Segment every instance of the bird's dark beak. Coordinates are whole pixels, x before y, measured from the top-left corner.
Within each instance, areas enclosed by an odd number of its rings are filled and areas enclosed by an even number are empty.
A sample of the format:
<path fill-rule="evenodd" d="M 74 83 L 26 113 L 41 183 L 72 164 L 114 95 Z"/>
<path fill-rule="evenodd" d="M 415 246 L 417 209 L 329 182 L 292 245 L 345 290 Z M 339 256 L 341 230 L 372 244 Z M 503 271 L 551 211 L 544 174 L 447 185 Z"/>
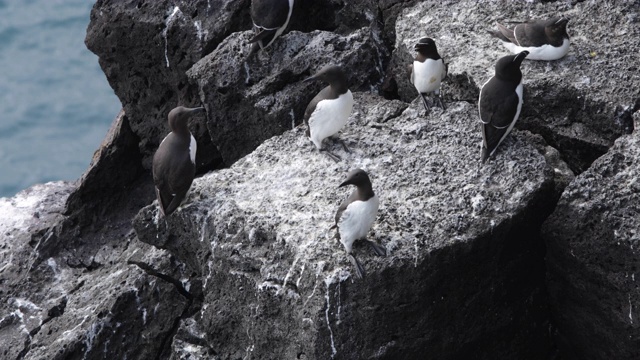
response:
<path fill-rule="evenodd" d="M 195 107 L 197 108 L 192 108 L 188 109 L 188 112 L 193 114 L 203 112 L 205 111 L 205 108 L 203 107 Z"/>
<path fill-rule="evenodd" d="M 309 77 L 303 80 L 303 82 L 307 82 L 311 81 L 316 80 L 315 74 L 314 76 Z"/>
<path fill-rule="evenodd" d="M 529 55 L 529 51 L 525 51 L 527 50 L 521 52 L 514 57 L 513 62 L 517 62 L 522 63 L 523 60 Z"/>
<path fill-rule="evenodd" d="M 568 23 L 569 19 L 567 18 L 562 18 L 555 23 L 557 24 L 564 24 Z"/>
<path fill-rule="evenodd" d="M 345 181 L 338 186 L 340 189 L 340 187 L 344 187 L 344 186 L 352 184 L 350 179 L 349 179 Z"/>

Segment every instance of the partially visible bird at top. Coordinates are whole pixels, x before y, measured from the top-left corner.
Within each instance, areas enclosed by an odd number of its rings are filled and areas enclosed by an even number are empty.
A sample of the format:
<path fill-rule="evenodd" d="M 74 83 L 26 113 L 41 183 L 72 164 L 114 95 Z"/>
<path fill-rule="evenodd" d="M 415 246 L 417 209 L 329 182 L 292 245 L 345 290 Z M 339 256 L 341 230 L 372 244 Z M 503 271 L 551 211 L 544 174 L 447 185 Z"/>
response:
<path fill-rule="evenodd" d="M 304 121 L 307 126 L 306 134 L 314 144 L 319 151 L 324 152 L 336 162 L 341 158 L 328 150 L 322 145 L 324 139 L 333 136 L 338 133 L 347 122 L 352 110 L 354 102 L 352 92 L 348 89 L 347 78 L 342 68 L 336 65 L 326 65 L 319 72 L 303 81 L 322 80 L 330 84 L 322 89 L 311 101 L 306 108 L 304 116 Z M 343 140 L 339 140 L 346 152 L 350 152 Z"/>
<path fill-rule="evenodd" d="M 258 50 L 267 48 L 284 32 L 290 20 L 294 4 L 294 0 L 252 0 L 251 7 L 251 16 L 253 24 L 254 36 L 249 42 L 253 44 L 250 52 L 248 56 L 249 57 Z"/>
<path fill-rule="evenodd" d="M 386 256 L 386 249 L 380 245 L 373 241 L 366 240 L 366 237 L 376 218 L 379 205 L 379 200 L 377 195 L 373 191 L 371 182 L 367 173 L 361 169 L 355 169 L 349 173 L 346 180 L 338 186 L 341 187 L 348 185 L 355 185 L 356 187 L 349 197 L 342 202 L 335 216 L 335 224 L 332 228 L 337 228 L 335 237 L 341 242 L 345 249 L 351 262 L 355 266 L 357 277 L 362 278 L 366 275 L 362 266 L 353 253 L 353 245 L 356 240 L 363 240 L 368 242 L 375 253 L 380 256 Z"/>
<path fill-rule="evenodd" d="M 497 62 L 495 68 L 495 75 L 482 86 L 478 103 L 480 118 L 482 125 L 482 153 L 481 160 L 483 164 L 495 152 L 497 148 L 510 132 L 518 119 L 523 102 L 523 94 L 522 73 L 519 66 L 529 53 L 524 51 L 516 55 L 511 55 L 500 58 Z"/>
<path fill-rule="evenodd" d="M 433 93 L 437 96 L 441 108 L 445 109 L 441 96 L 440 90 L 441 82 L 447 75 L 447 67 L 443 60 L 438 53 L 434 39 L 423 37 L 415 44 L 414 49 L 417 53 L 412 65 L 409 65 L 411 70 L 411 82 L 419 93 L 426 111 L 429 112 L 430 108 L 426 98 L 427 94 Z"/>
<path fill-rule="evenodd" d="M 532 20 L 522 23 L 517 23 L 512 29 L 498 23 L 497 22 L 498 30 L 489 30 L 489 33 L 501 40 L 504 46 L 510 51 L 515 54 L 525 51 L 530 52 L 526 59 L 535 60 L 556 60 L 565 56 L 569 52 L 570 41 L 567 31 L 568 18 L 556 17 L 547 20 Z"/>
<path fill-rule="evenodd" d="M 169 112 L 168 121 L 171 131 L 162 141 L 153 157 L 152 171 L 159 208 L 163 216 L 168 216 L 175 211 L 185 198 L 195 176 L 195 158 L 197 147 L 196 141 L 188 129 L 188 121 L 191 116 L 205 110 L 203 107 L 189 108 L 178 106 Z"/>

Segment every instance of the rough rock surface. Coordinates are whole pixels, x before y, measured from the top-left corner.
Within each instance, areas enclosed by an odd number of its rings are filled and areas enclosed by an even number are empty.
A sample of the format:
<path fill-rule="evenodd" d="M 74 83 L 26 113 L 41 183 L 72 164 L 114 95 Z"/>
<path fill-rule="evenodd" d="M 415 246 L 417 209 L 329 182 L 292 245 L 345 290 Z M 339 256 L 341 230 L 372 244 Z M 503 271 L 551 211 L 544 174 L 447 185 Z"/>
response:
<path fill-rule="evenodd" d="M 635 131 L 632 135 L 620 137 L 607 154 L 594 162 L 591 168 L 576 178 L 565 191 L 552 216 L 545 222 L 543 229 L 548 249 L 547 262 L 549 290 L 551 297 L 552 313 L 558 342 L 568 359 L 640 359 L 640 272 L 640 189 L 640 131 Z M 640 121 L 640 111 L 635 115 Z"/>
<path fill-rule="evenodd" d="M 150 169 L 151 159 L 160 142 L 168 132 L 167 115 L 171 109 L 178 105 L 193 106 L 199 104 L 197 89 L 189 85 L 185 72 L 202 57 L 210 52 L 231 32 L 250 28 L 251 23 L 248 11 L 250 0 L 221 0 L 212 2 L 205 0 L 182 2 L 177 3 L 169 0 L 153 1 L 128 0 L 122 1 L 99 0 L 94 7 L 85 42 L 88 48 L 97 55 L 108 80 L 121 102 L 130 122 L 131 129 L 140 139 L 139 145 L 145 169 Z M 215 148 L 211 142 L 204 121 L 192 121 L 190 127 L 199 144 L 197 163 L 200 170 L 213 168 L 220 160 Z"/>
<path fill-rule="evenodd" d="M 542 243 L 535 230 L 552 209 L 553 172 L 544 159 L 536 137 L 527 132 L 516 132 L 487 166 L 479 167 L 479 133 L 472 106 L 464 102 L 452 103 L 446 113 L 435 111 L 426 119 L 418 101 L 405 110 L 403 103 L 357 93 L 355 113 L 341 134 L 354 152 L 346 154 L 337 143 L 332 148 L 344 159 L 338 164 L 316 151 L 300 127 L 270 139 L 230 168 L 196 178 L 187 204 L 165 221 L 160 220 L 155 204 L 143 209 L 133 222 L 139 239 L 169 251 L 189 265 L 202 285 L 203 306 L 194 319 L 219 358 L 289 359 L 366 358 L 419 358 L 426 352 L 437 359 L 482 358 L 540 359 L 546 357 L 550 348 L 542 272 Z M 364 245 L 355 248 L 369 275 L 362 281 L 355 280 L 342 246 L 333 239 L 332 220 L 338 205 L 350 190 L 336 188 L 348 170 L 361 166 L 369 172 L 381 200 L 380 214 L 369 237 L 386 246 L 390 256 L 376 259 Z"/>
<path fill-rule="evenodd" d="M 280 134 L 302 122 L 305 108 L 311 100 L 326 84 L 321 81 L 302 82 L 328 63 L 341 64 L 347 73 L 352 91 L 363 88 L 368 89 L 380 79 L 383 69 L 374 40 L 368 27 L 344 36 L 319 31 L 308 33 L 292 32 L 281 38 L 265 52 L 259 52 L 257 56 L 245 62 L 249 49 L 246 45 L 253 32 L 233 33 L 215 51 L 197 63 L 188 73 L 190 80 L 198 84 L 202 103 L 207 107 L 209 132 L 225 162 L 231 164 L 254 149 L 268 138 Z"/>
<path fill-rule="evenodd" d="M 0 198 L 0 296 L 3 300 L 0 304 L 0 359 L 141 359 L 164 358 L 162 351 L 169 352 L 172 336 L 177 330 L 178 321 L 191 307 L 193 297 L 178 280 L 190 275 L 184 272 L 185 266 L 177 262 L 166 252 L 133 240 L 132 232 L 122 233 L 126 226 L 110 223 L 114 229 L 104 228 L 101 235 L 108 238 L 107 243 L 94 242 L 83 245 L 93 253 L 87 260 L 81 255 L 86 249 L 58 242 L 59 253 L 40 262 L 41 245 L 53 237 L 57 226 L 64 221 L 64 205 L 74 185 L 61 182 L 34 186 L 9 199 Z"/>
<path fill-rule="evenodd" d="M 530 18 L 547 18 L 560 15 L 570 18 L 568 30 L 572 42 L 569 54 L 560 60 L 550 62 L 526 61 L 522 65 L 525 89 L 525 102 L 517 127 L 541 134 L 549 144 L 557 148 L 574 172 L 581 172 L 606 151 L 620 135 L 630 133 L 633 127 L 630 115 L 640 107 L 640 98 L 637 90 L 640 86 L 640 53 L 637 40 L 640 36 L 640 6 L 637 1 L 604 2 L 591 0 L 572 4 L 563 1 L 526 3 L 518 2 L 426 1 L 404 10 L 396 22 L 396 45 L 387 76 L 393 75 L 398 85 L 400 99 L 410 101 L 418 95 L 409 82 L 407 66 L 414 57 L 413 45 L 420 37 L 427 36 L 435 39 L 440 54 L 449 64 L 450 81 L 443 85 L 446 101 L 459 100 L 477 102 L 480 87 L 493 75 L 495 62 L 509 53 L 498 40 L 488 34 L 486 30 L 495 28 L 495 22 L 521 21 Z"/>

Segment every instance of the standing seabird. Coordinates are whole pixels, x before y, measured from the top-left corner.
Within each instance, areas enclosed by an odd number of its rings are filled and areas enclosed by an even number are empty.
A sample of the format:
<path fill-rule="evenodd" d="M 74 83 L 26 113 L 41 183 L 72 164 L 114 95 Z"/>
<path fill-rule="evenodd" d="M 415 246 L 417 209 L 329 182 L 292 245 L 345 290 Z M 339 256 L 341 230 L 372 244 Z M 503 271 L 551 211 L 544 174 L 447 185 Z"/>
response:
<path fill-rule="evenodd" d="M 495 67 L 495 75 L 484 84 L 481 90 L 478 104 L 480 117 L 482 124 L 482 134 L 483 138 L 482 149 L 482 164 L 486 161 L 495 151 L 500 144 L 511 131 L 519 116 L 523 102 L 523 94 L 522 73 L 519 66 L 529 53 L 524 51 L 518 54 L 506 56 L 499 59 Z"/>
<path fill-rule="evenodd" d="M 447 76 L 447 67 L 443 60 L 438 53 L 434 39 L 424 37 L 420 39 L 418 43 L 415 44 L 414 49 L 417 53 L 412 65 L 410 65 L 411 71 L 411 82 L 420 94 L 426 111 L 428 112 L 430 109 L 425 96 L 430 93 L 437 95 L 441 107 L 444 109 L 444 106 L 440 94 L 441 81 Z"/>
<path fill-rule="evenodd" d="M 556 60 L 562 58 L 568 53 L 570 42 L 566 27 L 569 20 L 566 18 L 555 17 L 548 20 L 534 20 L 518 24 L 512 29 L 497 23 L 498 30 L 489 31 L 490 34 L 502 40 L 504 46 L 514 54 L 520 53 L 527 50 L 530 54 L 526 59 L 535 60 Z"/>
<path fill-rule="evenodd" d="M 339 161 L 341 158 L 322 147 L 322 143 L 325 138 L 330 137 L 338 133 L 346 123 L 351 113 L 354 101 L 352 93 L 348 88 L 346 75 L 340 67 L 335 65 L 327 65 L 313 76 L 306 79 L 303 81 L 318 80 L 328 81 L 329 85 L 320 91 L 311 101 L 306 108 L 304 116 L 304 121 L 307 126 L 306 134 L 311 140 L 319 151 L 324 151 L 335 161 Z M 349 153 L 349 150 L 344 142 L 340 140 L 345 150 Z"/>
<path fill-rule="evenodd" d="M 363 278 L 365 274 L 364 270 L 362 266 L 353 254 L 353 243 L 357 240 L 365 240 L 369 243 L 375 253 L 380 256 L 386 256 L 386 249 L 373 241 L 366 240 L 367 234 L 371 228 L 376 218 L 379 205 L 379 201 L 377 196 L 373 191 L 371 182 L 367 173 L 361 169 L 355 169 L 349 173 L 346 180 L 338 186 L 341 187 L 348 185 L 355 185 L 356 187 L 349 197 L 341 204 L 335 216 L 335 224 L 333 228 L 337 227 L 336 237 L 342 243 L 346 250 L 350 260 L 355 267 L 359 278 Z"/>
<path fill-rule="evenodd" d="M 256 35 L 249 41 L 253 44 L 249 56 L 259 49 L 264 49 L 271 45 L 277 37 L 281 35 L 286 28 L 288 24 L 293 10 L 294 0 L 252 0 L 251 7 L 251 16 L 253 23 L 253 28 Z"/>
<path fill-rule="evenodd" d="M 179 106 L 169 112 L 168 121 L 171 131 L 163 140 L 153 157 L 152 170 L 158 203 L 161 212 L 165 217 L 171 214 L 183 201 L 190 187 L 195 175 L 195 158 L 197 146 L 196 140 L 191 134 L 187 126 L 188 120 L 193 114 L 204 111 L 204 107 L 192 108 L 187 108 Z"/>

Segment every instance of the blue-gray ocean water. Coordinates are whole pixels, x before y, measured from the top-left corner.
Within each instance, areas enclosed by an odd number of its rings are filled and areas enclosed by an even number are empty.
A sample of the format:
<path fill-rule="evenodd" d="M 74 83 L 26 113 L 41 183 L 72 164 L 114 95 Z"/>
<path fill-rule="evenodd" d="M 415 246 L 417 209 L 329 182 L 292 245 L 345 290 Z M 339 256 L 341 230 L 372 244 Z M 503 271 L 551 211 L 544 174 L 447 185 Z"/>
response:
<path fill-rule="evenodd" d="M 73 180 L 78 178 L 87 167 L 94 152 L 98 147 L 121 107 L 98 64 L 98 58 L 85 47 L 84 39 L 89 21 L 89 15 L 94 2 L 90 0 L 0 0 L 0 197 L 9 196 L 33 184 L 56 180 Z"/>

